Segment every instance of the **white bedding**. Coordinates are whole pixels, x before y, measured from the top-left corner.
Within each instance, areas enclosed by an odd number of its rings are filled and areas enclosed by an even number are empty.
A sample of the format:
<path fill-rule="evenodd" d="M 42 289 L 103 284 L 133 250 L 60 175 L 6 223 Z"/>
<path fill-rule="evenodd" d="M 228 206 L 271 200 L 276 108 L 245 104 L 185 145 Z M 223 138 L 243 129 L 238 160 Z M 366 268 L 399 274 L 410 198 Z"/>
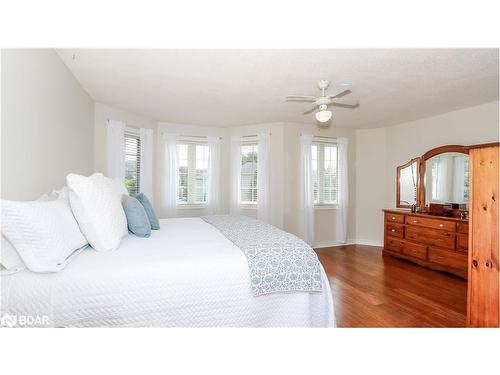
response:
<path fill-rule="evenodd" d="M 161 230 L 153 232 L 150 238 L 141 238 L 131 235 L 126 236 L 117 250 L 105 253 L 95 251 L 91 249 L 85 250 L 61 271 L 54 274 L 33 273 L 26 270 L 1 278 L 1 314 L 49 316 L 49 326 L 58 327 L 304 327 L 329 327 L 335 325 L 333 303 L 328 281 L 322 267 L 322 293 L 277 293 L 254 297 L 251 292 L 248 268 L 244 254 L 215 228 L 198 218 L 161 219 Z"/>

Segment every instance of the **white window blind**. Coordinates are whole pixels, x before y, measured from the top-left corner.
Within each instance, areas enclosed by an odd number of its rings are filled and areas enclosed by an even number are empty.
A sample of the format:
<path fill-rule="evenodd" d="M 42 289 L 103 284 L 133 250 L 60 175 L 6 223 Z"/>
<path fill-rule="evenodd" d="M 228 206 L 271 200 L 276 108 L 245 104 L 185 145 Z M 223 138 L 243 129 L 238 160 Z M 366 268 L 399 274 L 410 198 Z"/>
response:
<path fill-rule="evenodd" d="M 320 205 L 333 205 L 338 203 L 338 178 L 337 174 L 338 168 L 337 145 L 332 143 L 325 143 L 315 142 L 312 146 L 313 177 L 314 179 L 314 203 Z"/>
<path fill-rule="evenodd" d="M 128 191 L 130 195 L 139 194 L 140 178 L 140 150 L 141 144 L 139 135 L 129 132 L 125 132 L 125 183 Z"/>
<path fill-rule="evenodd" d="M 258 145 L 253 143 L 251 144 L 243 144 L 241 147 L 241 163 L 240 186 L 240 203 L 247 204 L 256 204 L 258 199 L 257 192 L 257 174 L 258 152 Z"/>
<path fill-rule="evenodd" d="M 177 204 L 205 204 L 207 201 L 207 190 L 208 174 L 209 150 L 208 145 L 204 144 L 190 143 L 180 143 L 177 145 L 178 159 L 178 173 Z"/>

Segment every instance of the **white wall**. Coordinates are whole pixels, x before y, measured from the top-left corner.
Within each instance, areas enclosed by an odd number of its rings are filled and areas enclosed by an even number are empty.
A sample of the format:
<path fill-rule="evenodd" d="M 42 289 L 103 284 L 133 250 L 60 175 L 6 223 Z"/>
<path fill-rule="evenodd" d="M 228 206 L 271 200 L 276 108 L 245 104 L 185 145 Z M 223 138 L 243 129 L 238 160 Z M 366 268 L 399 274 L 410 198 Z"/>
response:
<path fill-rule="evenodd" d="M 386 195 L 387 190 L 393 187 L 387 185 L 387 153 L 389 153 L 387 142 L 387 128 L 356 130 L 356 141 L 357 145 L 356 154 L 356 240 L 357 243 L 373 245 L 381 245 L 383 238 L 383 220 L 382 209 L 385 205 Z"/>
<path fill-rule="evenodd" d="M 42 194 L 64 185 L 66 175 L 71 172 L 88 175 L 92 172 L 94 163 L 93 121 L 94 107 L 93 102 L 61 60 L 55 51 L 47 49 L 2 49 L 1 56 L 2 77 L 1 81 L 2 103 L 1 129 L 2 133 L 2 190 L 1 195 L 3 199 L 24 200 L 36 199 Z"/>
<path fill-rule="evenodd" d="M 468 145 L 493 142 L 499 142 L 499 101 L 484 104 L 390 127 L 364 130 L 360 129 L 356 131 L 357 147 L 357 159 L 356 178 L 358 183 L 356 189 L 357 202 L 356 219 L 356 237 L 358 241 L 373 244 L 383 244 L 383 223 L 382 208 L 395 208 L 396 184 L 396 167 L 406 162 L 412 158 L 420 156 L 428 150 L 439 146 L 451 144 Z"/>

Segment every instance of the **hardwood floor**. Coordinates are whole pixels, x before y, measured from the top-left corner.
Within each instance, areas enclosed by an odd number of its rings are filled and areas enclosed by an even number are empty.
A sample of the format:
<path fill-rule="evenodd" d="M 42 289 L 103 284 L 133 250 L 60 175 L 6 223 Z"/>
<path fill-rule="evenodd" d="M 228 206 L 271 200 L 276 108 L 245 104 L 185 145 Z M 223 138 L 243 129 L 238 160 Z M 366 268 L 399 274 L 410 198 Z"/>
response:
<path fill-rule="evenodd" d="M 402 260 L 382 255 L 382 248 L 362 245 L 350 245 L 338 247 L 316 249 L 318 256 L 328 276 L 333 295 L 338 327 L 466 327 L 467 295 L 467 280 L 446 273 L 430 270 Z"/>

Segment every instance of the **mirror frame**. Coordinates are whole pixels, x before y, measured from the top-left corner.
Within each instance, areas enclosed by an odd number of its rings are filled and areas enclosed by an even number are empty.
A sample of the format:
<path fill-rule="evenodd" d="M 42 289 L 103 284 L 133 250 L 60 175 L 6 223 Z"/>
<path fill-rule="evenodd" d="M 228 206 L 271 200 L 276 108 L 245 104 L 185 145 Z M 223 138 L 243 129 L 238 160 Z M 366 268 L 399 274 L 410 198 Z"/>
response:
<path fill-rule="evenodd" d="M 454 152 L 466 154 L 469 154 L 469 146 L 457 145 L 447 145 L 443 146 L 437 147 L 428 151 L 421 156 L 420 159 L 419 177 L 422 176 L 422 178 L 419 178 L 419 182 L 418 195 L 419 193 L 418 201 L 418 205 L 421 210 L 425 210 L 425 184 L 426 164 L 426 160 L 434 156 L 438 155 L 442 153 L 450 152 Z"/>
<path fill-rule="evenodd" d="M 400 204 L 401 191 L 400 180 L 401 170 L 410 166 L 416 162 L 417 164 L 417 178 L 416 195 L 415 199 L 417 207 L 419 205 L 420 193 L 420 178 L 421 158 L 417 157 L 410 160 L 406 163 L 397 167 L 396 178 L 396 208 L 409 208 L 412 206 L 408 204 Z"/>

